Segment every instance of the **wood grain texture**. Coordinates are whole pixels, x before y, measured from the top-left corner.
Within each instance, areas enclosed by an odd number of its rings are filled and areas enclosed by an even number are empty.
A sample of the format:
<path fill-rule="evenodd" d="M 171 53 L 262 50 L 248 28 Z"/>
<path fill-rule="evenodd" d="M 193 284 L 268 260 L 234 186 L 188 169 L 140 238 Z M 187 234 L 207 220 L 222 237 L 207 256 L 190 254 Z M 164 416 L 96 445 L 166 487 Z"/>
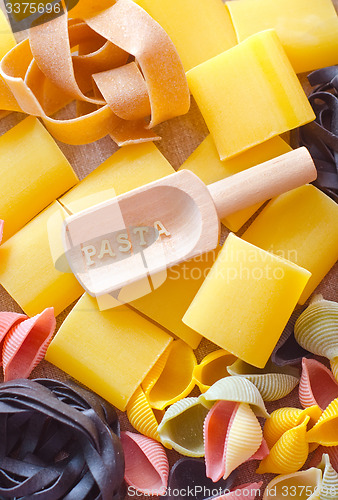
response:
<path fill-rule="evenodd" d="M 197 176 L 188 170 L 183 170 L 111 199 L 67 218 L 65 229 L 65 238 L 68 260 L 71 268 L 85 290 L 93 297 L 111 293 L 147 277 L 148 274 L 154 275 L 184 261 L 215 249 L 219 240 L 219 220 L 238 211 L 301 186 L 316 179 L 317 173 L 314 163 L 306 148 L 299 148 L 278 157 L 212 184 L 207 187 Z M 116 241 L 124 245 L 116 245 Z"/>
<path fill-rule="evenodd" d="M 215 206 L 206 186 L 196 175 L 187 170 L 182 170 L 88 209 L 69 217 L 66 221 L 66 238 L 68 259 L 72 269 L 76 274 L 82 285 L 89 294 L 96 296 L 110 293 L 146 277 L 148 273 L 153 275 L 183 261 L 214 249 L 218 244 L 220 227 Z M 153 224 L 161 226 L 157 233 L 150 238 Z M 123 247 L 115 245 L 113 240 L 122 236 Z M 101 253 L 102 242 L 106 243 L 106 260 Z M 92 251 L 90 260 L 85 253 L 88 246 Z"/>
<path fill-rule="evenodd" d="M 208 186 L 209 191 L 216 206 L 219 217 L 222 219 L 238 211 L 262 202 L 315 180 L 317 176 L 317 172 L 312 159 L 306 148 L 299 148 L 295 150 L 263 163 L 245 170 Z"/>

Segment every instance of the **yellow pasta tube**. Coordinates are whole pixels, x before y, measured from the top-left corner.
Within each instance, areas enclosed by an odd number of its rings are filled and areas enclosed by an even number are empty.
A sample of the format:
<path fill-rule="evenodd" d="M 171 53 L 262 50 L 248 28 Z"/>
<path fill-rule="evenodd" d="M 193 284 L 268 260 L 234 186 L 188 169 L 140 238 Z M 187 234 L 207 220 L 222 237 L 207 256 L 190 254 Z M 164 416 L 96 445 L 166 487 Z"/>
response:
<path fill-rule="evenodd" d="M 250 244 L 230 233 L 214 265 L 184 316 L 182 321 L 222 348 L 230 352 L 246 362 L 259 368 L 264 368 L 310 276 L 308 271 Z"/>
<path fill-rule="evenodd" d="M 183 340 L 193 348 L 197 348 L 202 338 L 201 335 L 182 322 L 182 318 L 208 273 L 215 260 L 219 248 L 171 268 L 166 271 L 166 278 L 164 282 L 150 294 L 144 296 L 130 303 L 130 305 L 142 313 L 151 318 Z"/>
<path fill-rule="evenodd" d="M 126 146 L 120 149 L 110 157 L 82 181 L 74 188 L 60 198 L 61 203 L 72 213 L 76 213 L 100 202 L 105 201 L 113 196 L 117 196 L 142 185 L 153 181 L 170 174 L 174 173 L 174 169 L 153 143 L 143 143 L 141 144 Z"/>
<path fill-rule="evenodd" d="M 244 234 L 243 239 L 263 249 L 285 258 L 310 271 L 312 275 L 299 300 L 302 305 L 335 263 L 338 257 L 338 207 L 336 203 L 315 187 L 311 185 L 306 185 L 281 195 L 272 200 L 258 216 Z"/>
<path fill-rule="evenodd" d="M 54 203 L 30 222 L 4 244 L 0 248 L 0 282 L 24 310 L 29 315 L 35 315 L 47 307 L 54 306 L 56 316 L 81 295 L 84 291 L 71 272 L 61 272 L 69 269 L 59 260 L 63 253 L 63 247 L 61 239 L 61 227 L 65 213 L 60 205 Z M 61 203 L 71 212 L 75 212 L 151 181 L 172 173 L 173 169 L 155 146 L 151 143 L 129 146 L 121 149 L 109 158 L 92 173 L 60 199 Z"/>
<path fill-rule="evenodd" d="M 297 73 L 307 72 L 320 68 L 337 64 L 338 42 L 338 20 L 332 0 L 273 0 L 239 0 L 226 3 L 232 19 L 238 40 L 241 41 L 253 34 L 266 29 L 272 28 L 276 29 L 277 33 L 294 68 Z"/>
<path fill-rule="evenodd" d="M 84 291 L 72 273 L 59 270 L 53 261 L 51 245 L 54 245 L 53 239 L 60 241 L 62 221 L 65 215 L 62 208 L 58 202 L 54 202 L 19 231 L 0 247 L 0 282 L 12 297 L 29 316 L 33 316 L 47 307 L 53 307 L 56 315 L 78 298 Z"/>
<path fill-rule="evenodd" d="M 1 9 L 0 14 L 0 58 L 1 58 L 10 50 L 16 45 L 16 41 L 13 34 L 10 26 L 3 11 Z"/>
<path fill-rule="evenodd" d="M 195 0 L 136 0 L 136 2 L 152 16 L 166 31 L 175 45 L 186 71 L 211 58 L 236 44 L 236 38 L 229 14 L 223 5 L 221 0 L 199 0 L 198 5 Z"/>
<path fill-rule="evenodd" d="M 76 305 L 66 319 L 51 343 L 46 354 L 46 359 L 60 368 L 120 409 L 124 411 L 130 399 L 145 377 L 172 340 L 171 336 L 130 309 L 124 306 L 106 311 L 100 311 L 95 298 L 85 294 Z"/>
<path fill-rule="evenodd" d="M 306 96 L 274 30 L 268 30 L 252 36 L 240 44 L 192 69 L 186 74 L 190 89 L 199 107 L 213 138 L 221 160 L 225 160 L 280 134 L 314 120 L 315 116 Z"/>
<path fill-rule="evenodd" d="M 4 13 L 0 9 L 0 58 L 4 57 L 4 55 L 16 45 L 16 42 L 9 24 Z M 11 92 L 1 76 L 0 77 L 0 110 L 2 109 L 10 111 L 20 111 L 20 108 Z M 0 117 L 2 116 L 8 113 L 0 113 Z"/>
<path fill-rule="evenodd" d="M 76 184 L 78 179 L 70 164 L 51 136 L 36 117 L 28 117 L 0 137 L 0 159 L 2 178 L 1 184 L 2 194 L 0 201 L 0 214 L 6 222 L 4 229 L 4 240 L 8 239 L 53 201 Z"/>

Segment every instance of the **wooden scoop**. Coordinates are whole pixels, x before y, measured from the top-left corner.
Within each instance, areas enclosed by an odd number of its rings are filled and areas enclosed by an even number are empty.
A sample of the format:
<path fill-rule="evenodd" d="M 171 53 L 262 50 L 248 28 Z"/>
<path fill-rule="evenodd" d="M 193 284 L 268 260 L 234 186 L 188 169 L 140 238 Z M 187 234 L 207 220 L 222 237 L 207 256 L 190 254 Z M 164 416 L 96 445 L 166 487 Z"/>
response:
<path fill-rule="evenodd" d="M 92 295 L 98 296 L 112 292 L 141 279 L 150 274 L 155 274 L 183 261 L 216 248 L 219 240 L 220 228 L 219 220 L 228 215 L 303 185 L 316 179 L 317 173 L 311 157 L 306 148 L 300 148 L 274 159 L 207 186 L 192 172 L 183 170 L 99 204 L 67 218 L 64 227 L 64 244 L 68 261 L 74 274 L 87 292 Z"/>

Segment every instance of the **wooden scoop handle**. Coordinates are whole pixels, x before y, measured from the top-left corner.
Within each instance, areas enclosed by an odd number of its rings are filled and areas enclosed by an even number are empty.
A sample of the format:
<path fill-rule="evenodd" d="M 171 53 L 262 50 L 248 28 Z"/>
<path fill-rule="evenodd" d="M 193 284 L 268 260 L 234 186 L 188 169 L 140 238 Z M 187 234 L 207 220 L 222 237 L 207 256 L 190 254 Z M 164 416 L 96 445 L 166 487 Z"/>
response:
<path fill-rule="evenodd" d="M 313 181 L 317 178 L 317 172 L 313 161 L 308 151 L 305 147 L 301 147 L 271 160 L 209 185 L 208 189 L 213 199 L 220 219 L 240 210 L 269 199 Z"/>

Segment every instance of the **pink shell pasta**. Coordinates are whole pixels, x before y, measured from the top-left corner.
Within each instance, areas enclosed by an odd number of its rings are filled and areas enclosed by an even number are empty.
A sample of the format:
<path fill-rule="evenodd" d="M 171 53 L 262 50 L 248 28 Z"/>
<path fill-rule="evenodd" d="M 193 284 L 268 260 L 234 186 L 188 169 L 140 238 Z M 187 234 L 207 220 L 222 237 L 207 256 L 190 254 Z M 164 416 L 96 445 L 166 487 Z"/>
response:
<path fill-rule="evenodd" d="M 239 405 L 238 403 L 234 402 L 220 401 L 214 405 L 212 409 L 209 412 L 205 420 L 204 425 L 205 460 L 206 464 L 206 475 L 211 478 L 214 482 L 218 481 L 225 474 L 225 468 L 224 464 L 226 449 L 225 443 L 226 443 L 227 432 L 233 413 Z"/>
<path fill-rule="evenodd" d="M 27 318 L 26 314 L 22 314 L 13 312 L 0 312 L 0 367 L 2 364 L 2 357 L 1 355 L 3 347 L 4 340 L 7 334 L 13 326 Z"/>
<path fill-rule="evenodd" d="M 133 487 L 137 491 L 142 492 L 148 495 L 163 495 L 167 487 L 169 472 L 169 463 L 164 449 L 162 445 L 153 439 L 143 436 L 139 434 L 128 432 L 121 432 L 121 440 L 124 452 L 125 460 L 125 479 L 128 485 Z"/>
<path fill-rule="evenodd" d="M 206 473 L 214 482 L 219 480 L 222 476 L 226 479 L 234 469 L 252 457 L 259 449 L 262 443 L 262 431 L 259 423 L 255 415 L 248 404 L 224 401 L 220 401 L 213 406 L 206 418 L 204 424 L 204 433 Z"/>
<path fill-rule="evenodd" d="M 56 325 L 53 308 L 47 308 L 41 313 L 33 317 L 20 322 L 10 330 L 5 339 L 3 349 L 3 358 L 4 376 L 5 382 L 19 378 L 27 378 L 34 369 L 44 357 L 49 344 L 51 341 Z"/>
<path fill-rule="evenodd" d="M 247 461 L 256 460 L 262 460 L 268 456 L 270 451 L 268 446 L 266 440 L 263 438 L 262 442 L 259 448 Z"/>
<path fill-rule="evenodd" d="M 317 405 L 324 411 L 329 404 L 335 399 L 338 398 L 338 385 L 331 371 L 321 363 L 313 359 L 309 359 L 303 358 L 302 365 L 302 374 L 299 387 L 299 399 L 304 409 L 314 405 Z"/>

